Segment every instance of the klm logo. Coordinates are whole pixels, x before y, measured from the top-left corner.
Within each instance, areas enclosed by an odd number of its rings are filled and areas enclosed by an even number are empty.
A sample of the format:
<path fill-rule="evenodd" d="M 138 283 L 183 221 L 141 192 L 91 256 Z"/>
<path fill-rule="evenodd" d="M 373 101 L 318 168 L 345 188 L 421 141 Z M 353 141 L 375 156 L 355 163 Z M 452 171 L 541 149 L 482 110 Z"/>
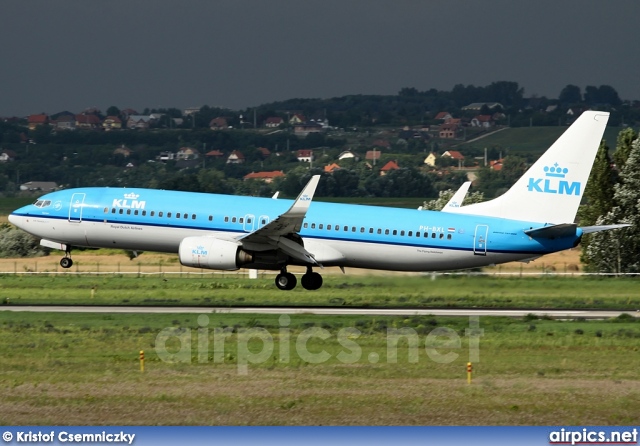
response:
<path fill-rule="evenodd" d="M 145 209 L 146 201 L 138 200 L 139 195 L 134 193 L 124 194 L 124 199 L 113 199 L 112 207 L 131 209 Z"/>
<path fill-rule="evenodd" d="M 571 182 L 564 180 L 565 177 L 569 170 L 561 167 L 556 162 L 552 167 L 544 166 L 545 178 L 529 178 L 528 189 L 531 192 L 535 192 L 564 195 L 574 195 L 579 196 L 581 192 L 581 182 Z"/>
<path fill-rule="evenodd" d="M 202 256 L 206 256 L 208 255 L 208 251 L 206 250 L 204 246 L 200 245 L 193 249 L 192 250 L 192 255 Z"/>
<path fill-rule="evenodd" d="M 309 195 L 305 194 L 300 197 L 300 201 L 311 201 L 311 197 Z"/>

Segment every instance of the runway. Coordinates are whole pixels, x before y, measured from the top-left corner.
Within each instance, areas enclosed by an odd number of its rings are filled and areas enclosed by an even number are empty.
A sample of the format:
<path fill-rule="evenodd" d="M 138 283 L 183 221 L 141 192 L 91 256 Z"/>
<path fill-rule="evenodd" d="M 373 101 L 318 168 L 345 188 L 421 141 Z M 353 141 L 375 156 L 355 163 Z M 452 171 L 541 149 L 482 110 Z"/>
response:
<path fill-rule="evenodd" d="M 540 317 L 549 317 L 555 319 L 605 319 L 617 317 L 625 313 L 637 318 L 640 317 L 640 311 L 577 310 L 521 309 L 445 309 L 397 308 L 387 309 L 324 307 L 185 307 L 133 306 L 29 306 L 8 305 L 0 307 L 0 311 L 27 312 L 84 313 L 101 313 L 122 314 L 129 313 L 152 314 L 275 314 L 337 315 L 388 316 L 421 316 L 425 315 L 469 317 L 475 316 L 510 317 L 523 317 L 530 314 Z"/>

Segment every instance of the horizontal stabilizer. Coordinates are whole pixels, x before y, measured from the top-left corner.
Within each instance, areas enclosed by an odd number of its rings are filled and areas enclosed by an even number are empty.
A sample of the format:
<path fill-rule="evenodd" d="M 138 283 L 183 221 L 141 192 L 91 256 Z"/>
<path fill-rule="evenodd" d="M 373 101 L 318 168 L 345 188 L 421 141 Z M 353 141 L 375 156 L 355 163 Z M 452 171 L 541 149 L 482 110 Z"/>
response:
<path fill-rule="evenodd" d="M 623 228 L 633 226 L 630 224 L 615 224 L 613 225 L 602 225 L 590 226 L 582 227 L 583 234 L 587 234 L 592 233 L 609 230 Z"/>
<path fill-rule="evenodd" d="M 577 225 L 565 223 L 566 224 L 560 224 L 547 226 L 526 230 L 523 232 L 533 238 L 540 238 L 553 239 L 565 237 L 575 236 L 576 234 Z"/>

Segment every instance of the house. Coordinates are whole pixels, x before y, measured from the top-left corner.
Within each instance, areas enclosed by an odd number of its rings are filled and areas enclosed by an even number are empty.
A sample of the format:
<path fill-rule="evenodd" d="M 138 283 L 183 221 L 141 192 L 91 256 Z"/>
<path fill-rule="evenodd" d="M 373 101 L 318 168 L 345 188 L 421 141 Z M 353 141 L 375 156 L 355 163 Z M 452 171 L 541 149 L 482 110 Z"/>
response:
<path fill-rule="evenodd" d="M 128 148 L 123 144 L 122 143 L 121 147 L 116 148 L 113 153 L 113 155 L 121 155 L 125 158 L 128 158 L 133 152 L 132 150 Z"/>
<path fill-rule="evenodd" d="M 365 156 L 365 160 L 370 161 L 375 161 L 380 160 L 380 159 L 382 152 L 378 150 L 370 150 L 372 151 L 367 151 Z"/>
<path fill-rule="evenodd" d="M 444 139 L 453 139 L 457 136 L 459 129 L 458 125 L 452 124 L 444 124 L 440 126 L 439 133 L 439 138 Z"/>
<path fill-rule="evenodd" d="M 127 128 L 132 129 L 146 130 L 151 126 L 152 120 L 150 116 L 140 115 L 130 115 L 127 121 Z"/>
<path fill-rule="evenodd" d="M 20 185 L 20 191 L 28 191 L 33 192 L 35 191 L 50 192 L 54 191 L 58 189 L 58 185 L 54 182 L 36 181 L 31 181 Z"/>
<path fill-rule="evenodd" d="M 256 180 L 260 180 L 266 183 L 270 183 L 276 178 L 280 177 L 284 177 L 286 175 L 281 171 L 272 171 L 268 172 L 264 171 L 265 172 L 253 172 L 244 176 L 243 179 L 246 180 L 250 180 L 254 179 Z"/>
<path fill-rule="evenodd" d="M 382 148 L 389 149 L 391 146 L 390 142 L 388 140 L 380 139 L 375 139 L 377 140 L 373 141 L 372 146 L 378 148 Z"/>
<path fill-rule="evenodd" d="M 338 160 L 351 159 L 356 159 L 357 161 L 357 155 L 351 151 L 349 150 L 345 150 L 347 151 L 344 151 L 338 156 Z"/>
<path fill-rule="evenodd" d="M 479 102 L 477 103 L 472 103 L 468 105 L 461 108 L 461 110 L 466 111 L 479 111 L 484 107 L 486 106 L 489 110 L 494 110 L 492 109 L 499 108 L 504 109 L 503 105 L 499 103 L 495 102 Z"/>
<path fill-rule="evenodd" d="M 226 118 L 221 117 L 217 117 L 217 118 L 212 119 L 209 124 L 210 129 L 215 130 L 221 130 L 228 129 L 229 127 Z"/>
<path fill-rule="evenodd" d="M 63 113 L 56 118 L 55 122 L 55 126 L 57 130 L 76 130 L 76 119 L 74 114 Z"/>
<path fill-rule="evenodd" d="M 489 162 L 489 166 L 491 170 L 498 171 L 502 170 L 503 164 L 503 159 L 499 159 L 497 160 L 492 160 Z"/>
<path fill-rule="evenodd" d="M 332 173 L 336 170 L 342 169 L 341 168 L 338 164 L 334 163 L 331 164 L 326 166 L 324 166 L 324 172 L 328 173 Z"/>
<path fill-rule="evenodd" d="M 289 124 L 293 125 L 305 123 L 306 122 L 306 118 L 301 114 L 297 114 L 296 112 L 289 120 Z"/>
<path fill-rule="evenodd" d="M 424 163 L 425 164 L 431 167 L 435 167 L 437 157 L 435 153 L 432 152 L 425 158 Z"/>
<path fill-rule="evenodd" d="M 109 116 L 102 122 L 102 127 L 107 131 L 115 129 L 121 129 L 122 127 L 122 123 L 121 119 L 117 116 Z"/>
<path fill-rule="evenodd" d="M 181 147 L 176 154 L 176 160 L 195 160 L 199 158 L 200 157 L 200 153 L 195 149 L 188 147 Z"/>
<path fill-rule="evenodd" d="M 224 157 L 224 153 L 219 150 L 215 149 L 217 150 L 213 150 L 206 153 L 205 156 L 206 157 L 217 159 Z"/>
<path fill-rule="evenodd" d="M 49 116 L 43 113 L 42 114 L 30 115 L 28 118 L 28 126 L 29 130 L 34 130 L 36 127 L 49 124 Z"/>
<path fill-rule="evenodd" d="M 11 150 L 5 149 L 0 152 L 0 162 L 4 163 L 9 162 L 15 160 L 16 156 L 16 153 Z"/>
<path fill-rule="evenodd" d="M 322 125 L 315 122 L 307 122 L 305 123 L 299 123 L 294 125 L 294 134 L 301 136 L 306 136 L 311 133 L 319 133 L 325 131 Z"/>
<path fill-rule="evenodd" d="M 175 158 L 175 153 L 166 151 L 162 151 L 156 158 L 156 160 L 163 162 L 176 159 Z"/>
<path fill-rule="evenodd" d="M 76 122 L 76 127 L 79 129 L 92 129 L 90 130 L 101 128 L 102 123 L 99 116 L 94 114 L 86 114 L 78 114 L 75 116 Z"/>
<path fill-rule="evenodd" d="M 464 160 L 465 158 L 461 153 L 461 152 L 453 150 L 448 150 L 450 151 L 445 151 L 442 155 L 442 157 L 448 157 L 457 160 Z"/>
<path fill-rule="evenodd" d="M 314 158 L 313 150 L 307 149 L 302 149 L 297 151 L 296 156 L 299 162 L 312 162 Z"/>
<path fill-rule="evenodd" d="M 271 154 L 271 153 L 267 148 L 263 147 L 258 147 L 257 150 L 263 158 L 266 158 L 270 156 Z"/>
<path fill-rule="evenodd" d="M 268 128 L 276 128 L 283 124 L 284 120 L 280 117 L 271 117 L 267 118 L 264 125 Z"/>
<path fill-rule="evenodd" d="M 453 118 L 451 114 L 443 111 L 444 112 L 439 112 L 435 117 L 434 119 L 437 120 L 444 121 L 442 122 L 447 123 Z"/>
<path fill-rule="evenodd" d="M 384 165 L 380 170 L 380 175 L 383 176 L 387 174 L 389 172 L 393 170 L 398 170 L 399 168 L 398 164 L 394 161 L 390 161 Z"/>
<path fill-rule="evenodd" d="M 244 155 L 239 151 L 234 149 L 228 157 L 226 163 L 229 164 L 240 164 L 244 163 L 245 159 Z"/>
<path fill-rule="evenodd" d="M 126 108 L 126 109 L 120 111 L 120 116 L 122 116 L 126 122 L 126 119 L 127 121 L 129 117 L 133 115 L 139 115 L 139 113 L 135 110 L 130 108 Z"/>
<path fill-rule="evenodd" d="M 478 115 L 471 119 L 471 126 L 474 127 L 490 128 L 494 125 L 493 118 L 491 115 Z"/>

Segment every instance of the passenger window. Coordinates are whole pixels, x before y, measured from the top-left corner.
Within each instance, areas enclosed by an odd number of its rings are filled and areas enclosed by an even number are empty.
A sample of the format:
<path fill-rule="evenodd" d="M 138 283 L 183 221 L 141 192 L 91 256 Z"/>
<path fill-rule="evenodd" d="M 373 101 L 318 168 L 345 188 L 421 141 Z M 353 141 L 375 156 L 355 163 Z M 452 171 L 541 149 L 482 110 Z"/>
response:
<path fill-rule="evenodd" d="M 247 224 L 251 224 L 252 223 L 252 219 L 251 218 L 247 218 Z"/>
<path fill-rule="evenodd" d="M 312 223 L 311 226 L 312 229 L 315 229 L 316 225 L 315 223 Z"/>
<path fill-rule="evenodd" d="M 319 229 L 322 230 L 323 228 L 323 224 L 319 224 Z"/>
<path fill-rule="evenodd" d="M 139 213 L 140 212 L 136 209 L 135 211 L 134 209 L 134 215 L 138 215 Z"/>
<path fill-rule="evenodd" d="M 176 217 L 178 220 L 181 216 L 181 214 L 180 213 L 176 213 Z"/>
<path fill-rule="evenodd" d="M 338 231 L 339 231 L 340 228 L 339 225 L 335 225 L 335 230 Z"/>
<path fill-rule="evenodd" d="M 143 210 L 142 212 L 142 216 L 146 216 L 146 210 Z"/>
<path fill-rule="evenodd" d="M 112 208 L 112 214 L 115 214 L 116 213 L 116 209 L 114 208 Z"/>
<path fill-rule="evenodd" d="M 171 218 L 172 214 L 173 213 L 169 212 L 167 214 L 167 218 Z"/>
<path fill-rule="evenodd" d="M 405 231 L 403 229 L 400 233 L 401 236 L 404 236 L 405 235 Z"/>
<path fill-rule="evenodd" d="M 365 232 L 365 228 L 363 227 L 361 227 L 360 230 L 361 233 L 364 233 Z"/>
<path fill-rule="evenodd" d="M 374 232 L 373 228 L 369 228 L 369 233 L 371 234 L 375 233 Z"/>
<path fill-rule="evenodd" d="M 163 213 L 161 210 L 158 214 L 159 217 L 163 217 Z"/>
<path fill-rule="evenodd" d="M 409 236 L 407 237 L 411 237 L 413 235 L 412 231 L 409 231 L 407 235 Z"/>
<path fill-rule="evenodd" d="M 123 214 L 123 209 L 121 209 L 123 208 L 119 209 L 119 214 Z"/>
<path fill-rule="evenodd" d="M 442 233 L 439 234 L 439 239 L 443 239 L 444 238 L 444 234 Z"/>
<path fill-rule="evenodd" d="M 382 231 L 379 227 L 377 230 L 377 234 L 382 234 Z"/>
<path fill-rule="evenodd" d="M 232 217 L 232 223 L 236 223 L 237 219 L 236 217 Z"/>
<path fill-rule="evenodd" d="M 229 222 L 229 217 L 227 216 L 225 216 L 224 220 L 225 222 Z"/>
<path fill-rule="evenodd" d="M 209 215 L 208 220 L 211 221 L 213 220 L 213 216 L 211 215 Z"/>
<path fill-rule="evenodd" d="M 451 234 L 447 234 L 447 239 L 450 240 L 451 240 L 452 236 Z"/>
<path fill-rule="evenodd" d="M 104 213 L 108 213 L 108 209 L 106 206 L 104 209 Z"/>
<path fill-rule="evenodd" d="M 327 230 L 331 230 L 332 226 L 333 225 L 329 224 L 327 226 Z"/>
<path fill-rule="evenodd" d="M 131 209 L 127 209 L 127 215 L 130 215 L 131 213 Z"/>
<path fill-rule="evenodd" d="M 239 223 L 242 224 L 244 223 L 244 218 L 242 217 L 240 218 L 239 219 Z"/>
<path fill-rule="evenodd" d="M 308 229 L 308 223 L 304 223 L 303 227 L 306 229 L 307 227 Z"/>
<path fill-rule="evenodd" d="M 196 214 L 192 214 L 192 220 L 195 220 L 196 218 Z"/>
<path fill-rule="evenodd" d="M 262 223 L 260 224 L 265 225 L 266 223 L 266 219 L 262 219 Z"/>
<path fill-rule="evenodd" d="M 393 234 L 394 236 L 397 235 L 397 230 L 393 230 Z"/>
<path fill-rule="evenodd" d="M 348 232 L 348 226 L 344 226 L 343 230 L 346 232 Z"/>
<path fill-rule="evenodd" d="M 151 211 L 150 216 L 153 217 L 155 216 L 155 211 Z"/>
<path fill-rule="evenodd" d="M 418 239 L 420 236 L 420 232 L 416 232 L 416 234 L 415 234 Z"/>
<path fill-rule="evenodd" d="M 351 230 L 353 231 L 351 232 L 356 232 L 356 228 L 354 225 Z"/>
<path fill-rule="evenodd" d="M 188 218 L 188 214 L 186 213 L 184 213 L 183 216 L 184 219 L 187 219 Z M 195 218 L 195 215 L 194 216 Z"/>
<path fill-rule="evenodd" d="M 389 235 L 389 231 L 390 233 L 389 229 L 385 229 L 385 235 Z"/>
<path fill-rule="evenodd" d="M 431 236 L 433 237 L 431 238 L 436 238 L 436 234 L 434 233 L 433 232 Z"/>

